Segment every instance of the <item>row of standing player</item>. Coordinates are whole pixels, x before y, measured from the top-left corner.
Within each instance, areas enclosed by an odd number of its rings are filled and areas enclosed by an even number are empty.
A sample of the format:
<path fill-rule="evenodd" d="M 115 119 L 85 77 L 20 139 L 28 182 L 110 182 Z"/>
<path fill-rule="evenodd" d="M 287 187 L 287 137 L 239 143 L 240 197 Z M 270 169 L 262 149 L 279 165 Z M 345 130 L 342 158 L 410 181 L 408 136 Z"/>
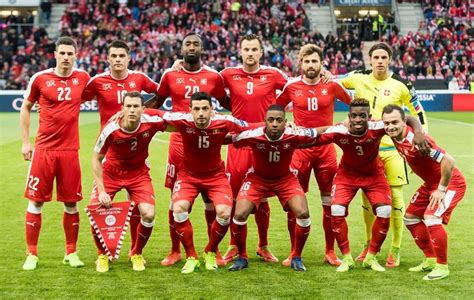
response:
<path fill-rule="evenodd" d="M 241 51 L 243 59 L 243 66 L 239 68 L 229 68 L 223 71 L 220 77 L 217 72 L 202 66 L 200 60 L 202 45 L 198 35 L 189 35 L 184 39 L 182 50 L 184 58 L 184 72 L 178 72 L 170 71 L 164 74 L 158 93 L 158 103 L 168 96 L 172 96 L 173 110 L 187 110 L 187 99 L 194 91 L 205 90 L 218 99 L 226 106 L 225 93 L 220 86 L 222 82 L 230 91 L 230 103 L 233 114 L 239 116 L 250 121 L 263 119 L 262 115 L 268 103 L 272 103 L 275 98 L 275 89 L 282 89 L 287 82 L 285 77 L 277 70 L 260 66 L 258 62 L 261 55 L 261 47 L 258 37 L 254 36 L 245 37 L 241 44 Z M 148 92 L 153 92 L 154 86 L 144 75 L 127 70 L 127 65 L 130 58 L 128 54 L 128 47 L 117 42 L 110 44 L 108 56 L 112 71 L 97 76 L 88 83 L 89 97 L 98 97 L 102 123 L 108 120 L 107 114 L 112 115 L 120 106 L 120 99 L 126 90 L 144 90 Z M 320 55 L 318 52 L 316 60 L 310 60 L 302 64 L 304 75 L 298 81 L 307 89 L 297 90 L 291 95 L 297 97 L 302 95 L 309 114 L 317 112 L 330 119 L 329 125 L 332 121 L 332 109 L 327 113 L 321 113 L 322 104 L 321 97 L 326 95 L 332 105 L 335 97 L 328 93 L 328 89 L 319 84 Z M 386 70 L 392 53 L 383 48 L 372 50 L 371 56 L 373 65 L 378 64 L 373 73 L 352 74 L 341 82 L 348 87 L 355 87 L 358 94 L 357 87 L 358 76 L 373 75 L 375 80 L 377 71 L 386 77 L 379 81 L 383 82 L 394 77 Z M 259 251 L 267 260 L 274 261 L 277 259 L 266 249 L 265 233 L 268 228 L 268 212 L 262 204 L 257 214 L 262 216 L 264 226 L 259 226 L 260 238 Z M 334 239 L 330 225 L 330 213 L 325 209 L 324 225 L 327 244 L 326 259 L 336 264 L 341 264 L 335 255 L 331 257 Z M 173 251 L 162 264 L 172 264 L 180 259 L 179 250 L 179 241 L 176 237 L 175 230 L 170 230 L 173 242 Z M 416 98 L 412 92 L 412 97 L 407 100 L 398 98 L 398 102 L 408 102 L 408 107 L 413 109 L 423 123 L 425 119 L 420 105 L 411 99 Z M 71 96 L 66 88 L 62 88 L 53 89 L 58 93 L 55 97 L 60 101 L 66 96 Z M 27 214 L 27 223 L 32 214 L 31 210 L 37 212 L 37 208 L 41 205 L 41 201 L 36 201 L 38 205 L 30 205 Z M 168 175 L 176 175 L 177 164 L 170 163 L 168 167 Z M 59 68 L 67 66 L 71 68 L 73 61 L 60 62 L 61 57 L 57 55 Z M 391 96 L 389 89 L 380 90 L 375 84 L 375 89 L 384 96 Z M 329 190 L 323 190 L 322 186 L 323 205 L 329 198 Z M 383 101 L 377 101 L 377 97 L 373 97 L 372 107 L 377 108 Z M 35 186 L 38 177 L 30 176 L 29 185 Z M 26 108 L 37 100 L 32 97 L 26 101 Z M 32 147 L 24 147 L 23 152 L 27 158 Z M 234 155 L 228 155 L 233 160 L 241 162 L 241 158 Z M 27 226 L 27 243 L 34 245 L 34 239 L 28 239 L 28 224 Z M 206 213 L 207 220 L 213 220 L 213 213 Z M 304 93 L 314 95 L 318 92 L 319 97 L 305 97 Z M 172 228 L 174 219 L 170 213 L 170 228 Z M 306 160 L 310 172 L 312 160 Z M 30 246 L 29 252 L 34 254 L 37 250 Z M 247 170 L 248 165 L 241 167 L 243 173 Z M 30 195 L 33 201 L 42 200 Z M 318 87 L 319 91 L 311 90 L 312 86 Z M 236 184 L 234 190 L 238 190 L 240 184 Z M 232 165 L 232 161 L 227 164 L 230 170 Z M 29 92 L 35 81 L 33 77 Z M 255 102 L 257 98 L 267 101 Z M 295 110 L 295 121 L 298 122 L 297 114 Z M 167 180 L 168 186 L 172 186 L 171 182 Z M 72 80 L 72 85 L 78 85 Z M 238 177 L 231 175 L 231 179 Z M 312 116 L 310 120 L 316 119 Z M 323 207 L 329 208 L 327 204 Z M 116 102 L 109 99 L 116 99 Z"/>

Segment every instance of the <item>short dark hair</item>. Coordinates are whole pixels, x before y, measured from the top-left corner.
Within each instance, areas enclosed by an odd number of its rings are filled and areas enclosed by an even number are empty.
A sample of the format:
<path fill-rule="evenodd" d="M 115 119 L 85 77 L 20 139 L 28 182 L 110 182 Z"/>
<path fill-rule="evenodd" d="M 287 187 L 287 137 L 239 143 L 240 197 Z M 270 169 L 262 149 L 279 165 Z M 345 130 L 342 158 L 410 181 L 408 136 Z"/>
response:
<path fill-rule="evenodd" d="M 55 48 L 56 52 L 58 48 L 60 45 L 66 45 L 73 46 L 76 52 L 77 52 L 77 43 L 71 37 L 67 36 L 63 36 L 58 39 L 55 44 Z"/>
<path fill-rule="evenodd" d="M 136 91 L 131 91 L 133 92 L 128 92 L 123 95 L 122 102 L 122 106 L 123 106 L 127 97 L 130 98 L 140 98 L 142 106 L 144 105 L 144 97 L 140 92 Z"/>
<path fill-rule="evenodd" d="M 187 37 L 192 36 L 197 36 L 201 41 L 202 39 L 202 38 L 200 34 L 195 32 L 191 32 L 187 33 L 183 38 L 183 42 Z"/>
<path fill-rule="evenodd" d="M 370 104 L 368 100 L 364 98 L 355 98 L 350 102 L 349 107 L 349 108 L 356 107 L 366 107 L 370 109 Z"/>
<path fill-rule="evenodd" d="M 270 111 L 279 111 L 285 113 L 285 111 L 284 107 L 279 104 L 272 104 L 267 108 L 267 112 Z"/>
<path fill-rule="evenodd" d="M 242 36 L 239 45 L 240 48 L 242 46 L 242 42 L 245 40 L 249 40 L 247 41 L 254 40 L 258 40 L 261 50 L 263 50 L 263 44 L 262 40 L 259 35 L 253 34 L 248 34 L 244 36 Z"/>
<path fill-rule="evenodd" d="M 389 114 L 393 112 L 394 111 L 398 111 L 400 114 L 402 119 L 405 119 L 405 113 L 402 107 L 392 104 L 390 104 L 384 107 L 382 112 L 382 116 L 385 114 Z"/>
<path fill-rule="evenodd" d="M 209 103 L 211 107 L 213 107 L 212 103 L 212 99 L 210 95 L 208 93 L 204 92 L 196 92 L 191 95 L 190 102 L 190 108 L 192 105 L 192 101 L 195 100 L 199 100 L 197 101 L 203 100 L 207 100 Z"/>
<path fill-rule="evenodd" d="M 109 53 L 111 47 L 112 48 L 122 48 L 126 50 L 127 54 L 129 53 L 130 49 L 126 42 L 122 40 L 115 40 L 113 41 L 107 45 L 107 53 Z"/>
<path fill-rule="evenodd" d="M 370 48 L 369 53 L 369 57 L 372 57 L 373 52 L 380 49 L 386 51 L 388 54 L 390 59 L 392 57 L 393 51 L 391 47 L 387 44 L 383 42 L 380 42 L 375 44 Z"/>

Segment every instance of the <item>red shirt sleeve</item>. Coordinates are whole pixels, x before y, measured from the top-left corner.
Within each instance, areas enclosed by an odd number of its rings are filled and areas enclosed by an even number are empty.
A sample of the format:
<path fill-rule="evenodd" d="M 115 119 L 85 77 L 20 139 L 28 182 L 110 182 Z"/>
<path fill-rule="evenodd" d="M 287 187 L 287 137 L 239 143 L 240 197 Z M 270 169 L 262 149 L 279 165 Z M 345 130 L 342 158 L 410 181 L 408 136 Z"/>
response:
<path fill-rule="evenodd" d="M 288 85 L 286 86 L 285 86 L 281 94 L 277 96 L 276 103 L 284 107 L 285 108 L 291 101 L 289 87 Z"/>
<path fill-rule="evenodd" d="M 27 89 L 24 96 L 24 99 L 33 103 L 35 103 L 39 100 L 40 94 L 40 88 L 39 90 L 40 82 L 39 84 L 40 79 L 39 76 L 38 76 L 31 80 Z"/>
<path fill-rule="evenodd" d="M 226 97 L 226 93 L 224 87 L 224 81 L 221 75 L 219 73 L 218 76 L 216 78 L 216 83 L 213 91 L 212 94 L 216 99 L 221 100 L 225 98 Z"/>
<path fill-rule="evenodd" d="M 142 79 L 144 84 L 143 86 L 143 90 L 148 93 L 156 93 L 158 90 L 158 84 L 145 74 L 142 74 Z"/>
<path fill-rule="evenodd" d="M 351 97 L 347 90 L 341 85 L 339 83 L 335 82 L 333 82 L 333 92 L 337 99 L 346 104 L 349 105 L 351 101 Z"/>
<path fill-rule="evenodd" d="M 170 96 L 170 90 L 169 83 L 168 72 L 165 72 L 162 77 L 159 85 L 157 90 L 157 94 L 162 97 L 166 97 Z"/>
<path fill-rule="evenodd" d="M 275 80 L 275 89 L 283 90 L 284 86 L 286 85 L 288 81 L 288 77 L 283 73 L 279 70 L 276 70 L 275 73 L 276 73 Z"/>

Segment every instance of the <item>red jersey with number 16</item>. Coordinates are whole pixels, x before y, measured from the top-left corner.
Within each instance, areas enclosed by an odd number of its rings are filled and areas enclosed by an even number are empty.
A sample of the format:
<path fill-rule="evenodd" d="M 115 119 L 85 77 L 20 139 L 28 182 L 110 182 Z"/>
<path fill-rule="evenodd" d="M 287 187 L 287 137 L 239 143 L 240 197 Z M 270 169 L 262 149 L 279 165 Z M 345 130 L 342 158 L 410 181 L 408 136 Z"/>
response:
<path fill-rule="evenodd" d="M 57 74 L 54 67 L 37 73 L 32 76 L 25 94 L 24 99 L 33 103 L 38 103 L 41 107 L 41 112 L 39 115 L 39 126 L 34 147 L 39 149 L 62 150 L 75 150 L 79 149 L 79 129 L 78 124 L 81 100 L 81 96 L 86 85 L 90 77 L 87 72 L 74 68 L 69 76 L 64 77 Z"/>

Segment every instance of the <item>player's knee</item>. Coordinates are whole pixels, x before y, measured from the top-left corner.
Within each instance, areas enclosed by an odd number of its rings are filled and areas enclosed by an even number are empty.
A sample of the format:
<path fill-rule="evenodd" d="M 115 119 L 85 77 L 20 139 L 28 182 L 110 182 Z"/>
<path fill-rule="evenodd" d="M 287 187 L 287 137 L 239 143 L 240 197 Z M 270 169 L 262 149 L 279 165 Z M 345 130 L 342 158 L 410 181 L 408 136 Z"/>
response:
<path fill-rule="evenodd" d="M 220 226 L 225 226 L 229 225 L 230 221 L 230 213 L 228 216 L 220 217 L 221 216 L 216 216 L 216 220 L 218 224 L 222 225 Z"/>
<path fill-rule="evenodd" d="M 439 225 L 442 225 L 442 219 L 434 216 L 432 215 L 425 215 L 424 218 L 424 222 L 427 227 Z"/>
<path fill-rule="evenodd" d="M 153 210 L 149 210 L 141 212 L 141 219 L 146 222 L 150 222 L 148 223 L 154 222 L 155 216 L 155 214 Z"/>
<path fill-rule="evenodd" d="M 405 226 L 408 226 L 415 225 L 421 222 L 421 219 L 413 216 L 407 216 L 405 215 L 403 219 Z"/>
<path fill-rule="evenodd" d="M 77 205 L 72 206 L 64 204 L 64 212 L 66 212 L 68 214 L 74 214 L 78 213 Z"/>
<path fill-rule="evenodd" d="M 381 205 L 383 206 L 379 206 L 374 210 L 376 211 L 376 215 L 377 217 L 386 218 L 390 218 L 392 209 L 393 208 L 389 205 Z"/>
<path fill-rule="evenodd" d="M 334 204 L 336 205 L 331 205 L 331 215 L 334 216 L 345 217 L 346 213 L 346 208 L 345 206 Z"/>
<path fill-rule="evenodd" d="M 297 218 L 296 221 L 297 224 L 302 227 L 309 227 L 311 224 L 311 219 L 309 217 L 309 213 L 307 218 Z"/>
<path fill-rule="evenodd" d="M 173 213 L 174 221 L 178 223 L 182 223 L 188 220 L 189 216 L 188 212 L 184 212 L 178 213 L 175 212 Z"/>
<path fill-rule="evenodd" d="M 331 206 L 331 200 L 330 196 L 321 196 L 321 204 L 324 206 Z"/>
<path fill-rule="evenodd" d="M 239 222 L 246 222 L 248 218 L 249 213 L 244 212 L 240 212 L 236 211 L 234 217 L 235 220 Z"/>
<path fill-rule="evenodd" d="M 28 212 L 34 214 L 41 214 L 42 212 L 43 202 L 41 202 L 29 201 L 27 209 Z"/>
<path fill-rule="evenodd" d="M 310 217 L 309 212 L 306 208 L 305 210 L 300 210 L 302 211 L 295 212 L 295 215 L 297 219 L 309 219 Z"/>

